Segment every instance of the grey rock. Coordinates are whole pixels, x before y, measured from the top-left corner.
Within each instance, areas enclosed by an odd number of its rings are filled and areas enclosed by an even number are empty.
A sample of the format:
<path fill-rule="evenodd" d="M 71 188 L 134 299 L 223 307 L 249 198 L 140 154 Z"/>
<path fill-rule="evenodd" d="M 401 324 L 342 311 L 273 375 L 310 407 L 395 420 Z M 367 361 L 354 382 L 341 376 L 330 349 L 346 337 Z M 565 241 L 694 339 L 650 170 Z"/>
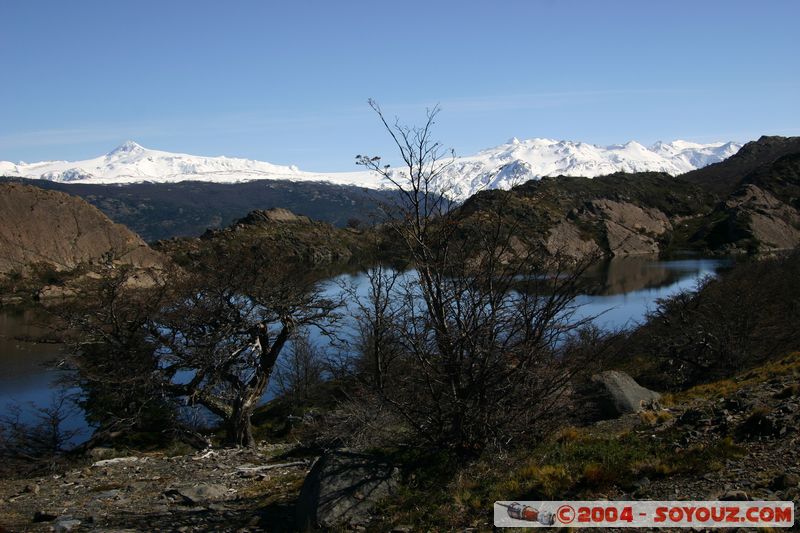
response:
<path fill-rule="evenodd" d="M 745 491 L 739 490 L 728 490 L 719 496 L 718 499 L 722 501 L 747 501 L 750 499 Z"/>
<path fill-rule="evenodd" d="M 631 377 L 626 373 L 618 371 L 606 371 L 592 376 L 591 380 L 595 387 L 594 396 L 602 415 L 608 417 L 615 417 L 648 409 L 657 408 L 661 396 L 658 392 L 652 391 L 641 386 Z"/>
<path fill-rule="evenodd" d="M 224 512 L 228 510 L 228 508 L 226 505 L 218 503 L 212 503 L 206 506 L 209 511 L 220 513 Z"/>
<path fill-rule="evenodd" d="M 76 519 L 68 518 L 63 518 L 65 519 L 60 519 L 55 523 L 54 528 L 55 533 L 66 533 L 76 528 L 81 525 L 81 521 Z"/>
<path fill-rule="evenodd" d="M 180 497 L 186 503 L 196 505 L 204 502 L 220 500 L 225 498 L 228 494 L 228 490 L 226 486 L 218 484 L 204 483 L 195 484 L 172 488 L 165 491 L 165 495 L 169 497 Z"/>
<path fill-rule="evenodd" d="M 301 530 L 308 530 L 316 527 L 333 528 L 345 525 L 355 526 L 367 523 L 376 504 L 394 493 L 399 484 L 400 471 L 388 462 L 374 456 L 347 450 L 340 450 L 325 454 L 316 462 L 304 481 L 296 507 L 297 521 Z"/>

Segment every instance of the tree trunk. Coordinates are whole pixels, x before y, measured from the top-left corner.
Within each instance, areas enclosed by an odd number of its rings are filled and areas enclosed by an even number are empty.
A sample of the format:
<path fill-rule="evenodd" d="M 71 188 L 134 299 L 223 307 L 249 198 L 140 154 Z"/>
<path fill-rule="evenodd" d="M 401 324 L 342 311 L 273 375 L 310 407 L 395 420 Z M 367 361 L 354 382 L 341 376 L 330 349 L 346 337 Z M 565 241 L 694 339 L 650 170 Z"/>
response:
<path fill-rule="evenodd" d="M 231 445 L 247 447 L 251 447 L 255 445 L 255 440 L 253 434 L 251 421 L 252 409 L 247 409 L 240 405 L 234 407 L 233 413 L 226 424 L 226 442 Z"/>

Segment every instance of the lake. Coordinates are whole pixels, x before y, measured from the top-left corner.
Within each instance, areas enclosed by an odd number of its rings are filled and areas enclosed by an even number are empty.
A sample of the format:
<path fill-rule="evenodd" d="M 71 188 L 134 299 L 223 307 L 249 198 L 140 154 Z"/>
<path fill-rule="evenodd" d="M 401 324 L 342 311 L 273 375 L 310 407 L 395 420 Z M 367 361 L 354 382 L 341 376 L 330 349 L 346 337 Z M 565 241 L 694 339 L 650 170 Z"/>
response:
<path fill-rule="evenodd" d="M 632 327 L 643 320 L 647 311 L 653 309 L 657 299 L 666 297 L 682 290 L 692 290 L 702 278 L 713 275 L 731 264 L 731 260 L 698 258 L 662 261 L 647 257 L 626 257 L 601 263 L 589 273 L 591 291 L 581 295 L 576 302 L 579 316 L 597 316 L 595 323 L 604 328 Z M 50 364 L 59 357 L 59 346 L 55 344 L 30 342 L 29 339 L 47 335 L 46 314 L 29 309 L 24 311 L 0 310 L 0 416 L 10 416 L 13 404 L 22 407 L 24 420 L 34 420 L 34 406 L 48 406 L 58 392 L 57 382 L 61 372 Z M 340 290 L 341 281 L 353 286 L 360 292 L 366 292 L 367 281 L 365 274 L 343 274 L 326 283 L 328 292 Z M 72 413 L 64 425 L 66 429 L 82 429 L 85 438 L 90 432 L 81 413 L 77 411 Z M 271 388 L 264 397 L 268 399 L 275 395 Z"/>

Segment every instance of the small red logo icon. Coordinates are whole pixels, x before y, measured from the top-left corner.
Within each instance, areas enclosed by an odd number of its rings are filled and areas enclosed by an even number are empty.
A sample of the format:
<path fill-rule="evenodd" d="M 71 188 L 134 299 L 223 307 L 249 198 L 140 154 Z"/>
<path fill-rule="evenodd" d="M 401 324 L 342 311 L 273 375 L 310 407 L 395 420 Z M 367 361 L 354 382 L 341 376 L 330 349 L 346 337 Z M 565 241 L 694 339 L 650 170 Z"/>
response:
<path fill-rule="evenodd" d="M 568 505 L 563 505 L 558 508 L 556 515 L 559 521 L 563 524 L 570 524 L 575 518 L 575 512 L 574 508 Z"/>

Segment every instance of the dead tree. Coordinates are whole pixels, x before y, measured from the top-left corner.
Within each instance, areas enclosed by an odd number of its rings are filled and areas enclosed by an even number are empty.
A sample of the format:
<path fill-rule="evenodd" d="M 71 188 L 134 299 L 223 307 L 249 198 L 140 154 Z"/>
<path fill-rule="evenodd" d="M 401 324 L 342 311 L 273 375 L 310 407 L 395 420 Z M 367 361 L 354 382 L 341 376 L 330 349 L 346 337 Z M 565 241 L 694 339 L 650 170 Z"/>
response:
<path fill-rule="evenodd" d="M 322 382 L 325 376 L 325 363 L 319 347 L 312 341 L 308 330 L 300 330 L 292 336 L 290 349 L 286 355 L 277 365 L 274 377 L 278 387 L 279 394 L 294 401 L 306 400 L 313 387 Z"/>
<path fill-rule="evenodd" d="M 500 200 L 489 204 L 477 221 L 452 208 L 441 178 L 453 159 L 430 135 L 439 109 L 431 110 L 423 127 L 413 128 L 388 123 L 378 105 L 370 103 L 399 149 L 403 165 L 393 169 L 378 157 L 358 156 L 357 163 L 380 174 L 397 188 L 402 202 L 394 209 L 403 215 L 391 224 L 395 234 L 404 244 L 414 272 L 403 281 L 399 309 L 393 320 L 402 348 L 402 357 L 396 361 L 394 373 L 383 377 L 378 393 L 383 402 L 391 407 L 418 435 L 430 443 L 450 447 L 463 454 L 476 453 L 491 444 L 506 445 L 516 439 L 535 434 L 548 421 L 562 399 L 573 376 L 587 366 L 572 356 L 585 350 L 570 350 L 579 331 L 590 323 L 590 318 L 574 318 L 574 299 L 579 291 L 579 279 L 593 258 L 577 259 L 546 255 L 536 241 L 520 231 L 508 209 L 509 192 L 499 195 Z"/>

